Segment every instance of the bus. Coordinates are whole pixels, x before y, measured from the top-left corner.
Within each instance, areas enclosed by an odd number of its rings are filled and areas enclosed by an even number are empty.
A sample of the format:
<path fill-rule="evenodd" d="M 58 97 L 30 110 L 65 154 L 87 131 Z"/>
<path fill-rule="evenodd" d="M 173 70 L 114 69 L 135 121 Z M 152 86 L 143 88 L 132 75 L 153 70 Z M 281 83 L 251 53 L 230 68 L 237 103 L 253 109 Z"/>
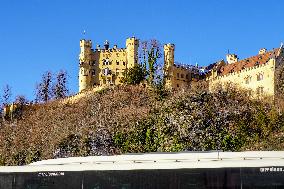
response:
<path fill-rule="evenodd" d="M 192 152 L 170 153 L 130 154 L 123 155 L 105 156 L 74 157 L 45 160 L 36 162 L 23 166 L 6 166 L 0 167 L 0 189 L 210 189 L 224 188 L 233 189 L 250 189 L 263 188 L 267 189 L 284 188 L 284 151 L 259 151 L 237 152 L 222 152 L 215 151 L 211 152 Z"/>

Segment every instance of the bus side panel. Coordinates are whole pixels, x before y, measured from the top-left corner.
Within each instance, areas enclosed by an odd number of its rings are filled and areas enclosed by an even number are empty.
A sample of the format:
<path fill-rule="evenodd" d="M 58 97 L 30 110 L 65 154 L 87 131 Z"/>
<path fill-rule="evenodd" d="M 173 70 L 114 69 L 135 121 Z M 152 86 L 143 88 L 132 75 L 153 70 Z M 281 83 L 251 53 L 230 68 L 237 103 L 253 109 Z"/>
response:
<path fill-rule="evenodd" d="M 56 173 L 51 172 L 48 172 L 44 173 L 18 173 L 14 174 L 15 176 L 15 182 L 13 186 L 13 189 L 81 189 L 82 181 L 82 173 L 80 172 L 65 172 L 64 175 L 55 175 Z"/>
<path fill-rule="evenodd" d="M 242 168 L 241 170 L 242 188 L 245 189 L 252 189 L 256 188 L 263 189 L 284 189 L 284 167 L 265 167 L 261 168 Z"/>
<path fill-rule="evenodd" d="M 13 177 L 14 179 L 13 175 L 9 174 L 0 174 L 0 189 L 12 189 L 13 183 Z"/>

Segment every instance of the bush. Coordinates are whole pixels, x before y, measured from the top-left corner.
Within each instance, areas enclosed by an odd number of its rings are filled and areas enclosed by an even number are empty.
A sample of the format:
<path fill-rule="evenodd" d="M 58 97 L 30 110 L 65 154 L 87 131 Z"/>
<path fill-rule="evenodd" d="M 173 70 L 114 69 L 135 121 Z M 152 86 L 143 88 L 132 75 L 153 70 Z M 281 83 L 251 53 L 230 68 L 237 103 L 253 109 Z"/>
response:
<path fill-rule="evenodd" d="M 145 80 L 147 74 L 144 67 L 140 64 L 135 64 L 134 67 L 127 69 L 124 73 L 123 72 L 124 76 L 121 80 L 122 83 L 126 84 L 130 84 L 134 85 L 139 84 Z"/>

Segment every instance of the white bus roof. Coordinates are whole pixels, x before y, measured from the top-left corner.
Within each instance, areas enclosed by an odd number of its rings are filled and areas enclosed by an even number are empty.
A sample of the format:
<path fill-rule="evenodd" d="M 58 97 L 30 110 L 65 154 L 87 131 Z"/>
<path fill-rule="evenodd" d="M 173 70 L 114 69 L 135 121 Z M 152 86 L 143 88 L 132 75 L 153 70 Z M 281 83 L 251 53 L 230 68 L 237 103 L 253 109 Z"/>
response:
<path fill-rule="evenodd" d="M 217 168 L 240 167 L 284 167 L 284 151 L 249 151 L 245 152 L 192 152 L 170 153 L 159 153 L 137 154 L 120 155 L 110 156 L 100 156 L 78 157 L 64 158 L 45 160 L 37 162 L 24 166 L 8 166 L 0 167 L 0 172 L 35 172 L 58 171 L 80 171 L 103 170 L 134 170 L 157 169 L 164 169 L 207 168 Z"/>

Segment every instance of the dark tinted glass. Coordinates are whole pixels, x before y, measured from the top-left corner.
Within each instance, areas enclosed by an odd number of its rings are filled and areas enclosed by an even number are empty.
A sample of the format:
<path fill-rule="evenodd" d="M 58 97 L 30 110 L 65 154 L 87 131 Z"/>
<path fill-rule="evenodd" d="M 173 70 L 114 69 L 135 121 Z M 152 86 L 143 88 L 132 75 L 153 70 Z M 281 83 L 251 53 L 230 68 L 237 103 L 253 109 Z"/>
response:
<path fill-rule="evenodd" d="M 235 168 L 203 169 L 189 169 L 167 170 L 139 170 L 117 171 L 96 171 L 74 172 L 59 172 L 29 173 L 4 174 L 0 174 L 0 189 L 198 189 L 209 189 L 225 188 L 232 189 L 241 188 L 245 189 L 258 188 L 284 188 L 284 168 L 278 168 Z"/>

